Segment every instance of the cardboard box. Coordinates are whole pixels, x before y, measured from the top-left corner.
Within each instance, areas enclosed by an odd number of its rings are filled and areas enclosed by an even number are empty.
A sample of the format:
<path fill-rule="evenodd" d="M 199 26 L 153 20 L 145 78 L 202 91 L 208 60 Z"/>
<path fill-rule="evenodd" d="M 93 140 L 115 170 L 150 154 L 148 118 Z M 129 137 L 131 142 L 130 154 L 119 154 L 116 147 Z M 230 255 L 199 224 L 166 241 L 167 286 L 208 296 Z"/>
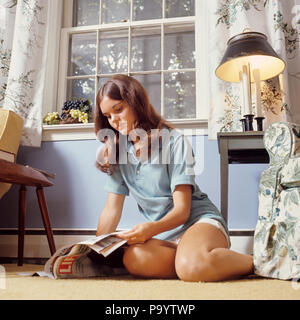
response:
<path fill-rule="evenodd" d="M 12 153 L 17 154 L 21 137 L 24 121 L 21 117 L 14 112 L 10 110 L 0 109 L 0 150 L 6 151 Z"/>
<path fill-rule="evenodd" d="M 21 117 L 14 112 L 10 110 L 0 109 L 0 150 L 11 153 L 17 155 L 19 147 L 24 121 Z M 4 194 L 11 188 L 11 184 L 4 183 L 0 182 L 0 200 Z"/>

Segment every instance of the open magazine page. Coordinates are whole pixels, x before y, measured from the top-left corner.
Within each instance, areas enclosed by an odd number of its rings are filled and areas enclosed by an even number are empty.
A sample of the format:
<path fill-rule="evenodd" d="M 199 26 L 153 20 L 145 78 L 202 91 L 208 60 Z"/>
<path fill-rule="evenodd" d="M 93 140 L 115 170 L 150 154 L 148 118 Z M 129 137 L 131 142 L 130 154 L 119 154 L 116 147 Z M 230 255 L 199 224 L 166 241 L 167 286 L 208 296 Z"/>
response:
<path fill-rule="evenodd" d="M 45 263 L 44 272 L 37 273 L 39 275 L 48 277 L 53 279 L 66 278 L 78 278 L 107 276 L 111 276 L 128 274 L 122 263 L 122 255 L 114 252 L 125 244 L 127 240 L 123 240 L 114 236 L 117 232 L 114 233 L 93 237 L 87 240 L 77 243 L 73 245 L 64 247 L 56 251 L 54 255 Z M 112 254 L 113 258 L 118 259 L 118 263 L 116 264 L 109 263 L 112 259 L 108 256 Z"/>
<path fill-rule="evenodd" d="M 107 256 L 112 252 L 127 242 L 127 241 L 116 237 L 112 235 L 106 238 L 102 239 L 94 244 L 88 245 L 88 246 L 99 254 L 101 254 L 106 257 Z M 106 250 L 109 248 L 111 250 Z"/>
<path fill-rule="evenodd" d="M 116 241 L 110 245 L 103 249 L 102 249 L 100 253 L 105 257 L 106 257 L 116 250 L 120 247 L 124 245 L 126 242 L 126 240 L 119 239 L 119 241 Z M 91 248 L 95 250 L 97 252 L 93 247 L 92 245 Z"/>
<path fill-rule="evenodd" d="M 119 233 L 121 232 L 112 232 L 112 233 L 100 235 L 101 236 L 95 236 L 83 241 L 77 243 L 79 244 L 83 244 L 92 245 L 98 242 L 99 243 L 104 239 L 106 239 L 112 236 L 114 236 Z"/>

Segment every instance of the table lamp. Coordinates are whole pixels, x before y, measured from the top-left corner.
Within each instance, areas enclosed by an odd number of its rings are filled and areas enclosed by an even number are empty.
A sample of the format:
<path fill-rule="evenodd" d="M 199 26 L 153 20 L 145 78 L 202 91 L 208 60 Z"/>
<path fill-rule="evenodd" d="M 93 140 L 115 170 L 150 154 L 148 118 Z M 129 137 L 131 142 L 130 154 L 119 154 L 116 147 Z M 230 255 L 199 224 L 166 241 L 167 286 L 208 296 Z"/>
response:
<path fill-rule="evenodd" d="M 241 112 L 242 116 L 243 131 L 253 131 L 253 119 L 254 115 L 252 109 L 251 86 L 251 82 L 255 83 L 256 109 L 257 131 L 263 131 L 263 121 L 264 117 L 262 112 L 261 101 L 261 89 L 260 84 L 262 80 L 266 80 L 274 77 L 282 73 L 285 67 L 285 63 L 277 54 L 268 42 L 265 34 L 250 31 L 241 33 L 230 38 L 227 43 L 227 47 L 224 56 L 216 70 L 216 76 L 222 80 L 230 82 L 240 83 L 242 88 L 244 101 Z"/>

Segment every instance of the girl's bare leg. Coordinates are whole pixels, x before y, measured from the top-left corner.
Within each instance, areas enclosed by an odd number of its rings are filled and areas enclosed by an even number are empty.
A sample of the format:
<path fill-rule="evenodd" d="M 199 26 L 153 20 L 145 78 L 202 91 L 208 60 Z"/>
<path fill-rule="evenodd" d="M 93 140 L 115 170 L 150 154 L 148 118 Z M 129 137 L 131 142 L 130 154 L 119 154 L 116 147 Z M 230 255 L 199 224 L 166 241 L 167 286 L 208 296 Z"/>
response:
<path fill-rule="evenodd" d="M 218 281 L 235 279 L 253 272 L 253 260 L 252 256 L 238 253 L 228 249 L 226 239 L 222 232 L 217 228 L 209 224 L 201 223 L 192 226 L 186 231 L 178 245 L 165 241 L 154 239 L 149 240 L 143 244 L 137 244 L 129 246 L 125 251 L 123 258 L 123 262 L 129 273 L 135 276 L 146 278 L 162 278 L 169 279 L 179 277 L 181 280 L 198 282 L 199 281 Z"/>
<path fill-rule="evenodd" d="M 170 242 L 156 239 L 151 239 L 146 242 L 142 244 L 138 244 L 130 245 L 125 251 L 123 258 L 123 262 L 125 266 L 129 273 L 135 276 L 146 278 L 164 278 L 166 279 L 177 278 L 175 267 L 175 261 L 176 247 L 177 245 Z"/>
<path fill-rule="evenodd" d="M 227 241 L 223 233 L 218 228 L 206 223 L 200 223 L 192 226 L 185 232 L 180 241 L 177 248 L 175 262 L 175 269 L 179 278 L 186 281 L 217 281 L 235 279 L 253 272 L 253 260 L 252 256 L 238 253 L 228 249 Z"/>

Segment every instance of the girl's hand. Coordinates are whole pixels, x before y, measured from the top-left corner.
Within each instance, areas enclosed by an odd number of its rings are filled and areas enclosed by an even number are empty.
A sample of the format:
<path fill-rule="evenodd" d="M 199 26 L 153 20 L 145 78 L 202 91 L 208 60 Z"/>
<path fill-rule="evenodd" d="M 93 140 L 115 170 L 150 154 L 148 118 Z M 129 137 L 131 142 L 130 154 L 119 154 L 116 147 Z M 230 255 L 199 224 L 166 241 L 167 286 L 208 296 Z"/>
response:
<path fill-rule="evenodd" d="M 127 240 L 128 245 L 139 243 L 143 243 L 148 240 L 152 238 L 155 234 L 156 235 L 153 222 L 147 222 L 145 223 L 139 224 L 135 226 L 130 230 L 122 232 L 116 235 L 118 237 L 122 239 Z"/>

